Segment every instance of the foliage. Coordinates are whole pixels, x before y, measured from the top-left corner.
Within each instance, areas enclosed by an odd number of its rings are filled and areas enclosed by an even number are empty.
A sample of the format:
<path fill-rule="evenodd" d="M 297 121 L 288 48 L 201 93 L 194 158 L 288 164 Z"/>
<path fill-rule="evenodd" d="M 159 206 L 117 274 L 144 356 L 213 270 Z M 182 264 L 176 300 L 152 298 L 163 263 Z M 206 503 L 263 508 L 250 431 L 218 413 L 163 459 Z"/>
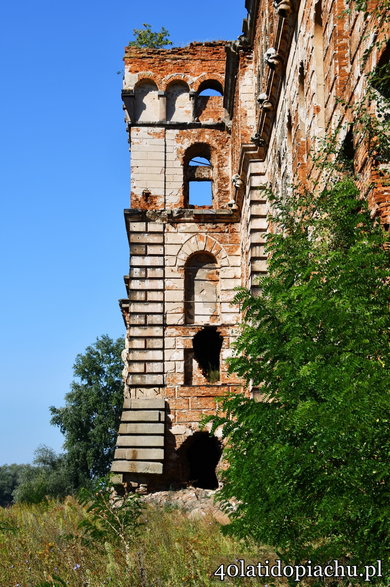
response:
<path fill-rule="evenodd" d="M 45 446 L 42 446 L 35 450 L 34 466 L 24 465 L 13 494 L 15 502 L 37 503 L 44 501 L 48 498 L 62 498 L 71 492 L 71 483 L 66 467 L 64 455 L 58 455 L 51 449 Z"/>
<path fill-rule="evenodd" d="M 389 22 L 390 0 L 347 0 L 347 4 L 352 8 L 360 12 L 364 13 L 366 17 L 370 15 L 376 19 L 379 25 L 381 22 L 385 23 Z"/>
<path fill-rule="evenodd" d="M 148 48 L 159 49 L 163 48 L 168 45 L 172 45 L 172 43 L 169 39 L 170 34 L 163 26 L 159 32 L 152 32 L 150 24 L 143 24 L 144 29 L 133 29 L 133 34 L 135 38 L 132 42 L 131 40 L 128 45 L 141 48 Z"/>
<path fill-rule="evenodd" d="M 73 498 L 68 497 L 62 504 L 54 501 L 36 505 L 17 504 L 9 508 L 0 508 L 0 586 L 31 585 L 38 587 L 58 585 L 101 587 L 109 584 L 114 587 L 143 586 L 197 587 L 221 584 L 219 579 L 209 578 L 222 562 L 232 562 L 236 557 L 248 560 L 272 560 L 275 556 L 273 552 L 251 544 L 244 545 L 234 538 L 226 537 L 221 534 L 219 524 L 209 516 L 199 519 L 189 519 L 179 509 L 170 514 L 161 509 L 148 508 L 144 509 L 142 531 L 131 544 L 130 556 L 131 564 L 127 568 L 123 545 L 110 534 L 105 541 L 85 540 L 84 532 L 80 528 L 80 523 L 89 516 L 85 507 Z M 253 579 L 241 579 L 240 585 L 253 585 Z M 225 578 L 225 584 L 236 584 L 237 580 Z M 5 528 L 13 528 L 12 532 Z"/>
<path fill-rule="evenodd" d="M 0 506 L 2 507 L 10 505 L 13 501 L 13 494 L 20 481 L 22 474 L 26 471 L 31 470 L 32 466 L 23 464 L 15 464 L 7 465 L 8 464 L 0 466 Z"/>
<path fill-rule="evenodd" d="M 258 298 L 243 290 L 237 296 L 243 307 L 245 319 L 230 368 L 261 391 L 266 401 L 258 402 L 238 396 L 225 400 L 226 417 L 214 418 L 215 426 L 222 424 L 228 447 L 225 455 L 230 466 L 224 474 L 223 499 L 236 498 L 240 501 L 230 529 L 239 536 L 251 536 L 259 542 L 274 545 L 288 561 L 344 559 L 363 565 L 388 555 L 389 451 L 388 339 L 389 323 L 388 300 L 388 255 L 383 246 L 384 237 L 380 228 L 372 223 L 367 208 L 351 179 L 345 179 L 318 193 L 294 193 L 287 203 L 273 196 L 275 233 L 268 236 L 269 274 L 260 280 L 260 293 Z"/>
<path fill-rule="evenodd" d="M 103 476 L 108 472 L 112 460 L 123 401 L 123 386 L 121 372 L 123 367 L 121 355 L 124 345 L 123 337 L 115 341 L 103 334 L 93 345 L 87 347 L 84 354 L 77 355 L 73 368 L 76 380 L 71 383 L 71 391 L 65 396 L 66 404 L 63 408 L 50 407 L 52 416 L 51 423 L 59 427 L 65 438 L 64 446 L 66 450 L 65 463 L 74 488 L 78 488 L 88 483 L 91 479 Z"/>
<path fill-rule="evenodd" d="M 365 142 L 369 156 L 377 163 L 390 163 L 390 96 L 389 92 L 390 74 L 390 62 L 379 64 L 368 77 L 368 83 L 366 99 L 359 102 L 354 108 L 354 113 L 356 133 L 361 141 Z"/>
<path fill-rule="evenodd" d="M 84 488 L 80 491 L 79 500 L 87 509 L 88 514 L 79 526 L 83 531 L 85 536 L 91 539 L 105 543 L 108 539 L 115 544 L 118 543 L 124 548 L 126 565 L 130 569 L 130 547 L 139 533 L 140 525 L 139 518 L 142 512 L 142 507 L 139 496 L 133 493 L 122 496 L 116 493 L 114 485 L 105 477 L 96 482 L 92 490 Z"/>

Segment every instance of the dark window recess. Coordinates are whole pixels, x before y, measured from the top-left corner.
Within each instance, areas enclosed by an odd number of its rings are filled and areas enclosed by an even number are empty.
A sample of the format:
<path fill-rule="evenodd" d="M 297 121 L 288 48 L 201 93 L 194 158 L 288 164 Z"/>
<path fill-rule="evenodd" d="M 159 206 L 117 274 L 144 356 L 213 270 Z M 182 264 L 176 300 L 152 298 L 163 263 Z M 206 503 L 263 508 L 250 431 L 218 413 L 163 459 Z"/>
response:
<path fill-rule="evenodd" d="M 338 160 L 346 170 L 353 173 L 354 171 L 354 165 L 355 151 L 353 139 L 353 134 L 352 127 L 350 127 L 347 132 L 340 149 L 338 156 Z"/>
<path fill-rule="evenodd" d="M 211 317 L 217 315 L 218 311 L 218 272 L 217 263 L 215 257 L 208 253 L 196 253 L 189 258 L 185 267 L 185 298 L 184 302 L 185 316 L 185 323 L 189 324 L 209 322 Z"/>
<path fill-rule="evenodd" d="M 381 56 L 377 65 L 372 73 L 370 77 L 370 82 L 372 87 L 380 93 L 382 97 L 388 100 L 390 99 L 390 41 L 388 41 L 386 47 Z"/>
<path fill-rule="evenodd" d="M 192 385 L 193 383 L 193 365 L 194 351 L 191 349 L 184 349 L 184 385 Z"/>
<path fill-rule="evenodd" d="M 211 383 L 217 383 L 220 379 L 220 353 L 222 346 L 223 338 L 217 330 L 217 328 L 212 326 L 206 326 L 193 337 L 193 348 L 194 356 L 204 377 Z"/>
<path fill-rule="evenodd" d="M 222 450 L 221 443 L 216 437 L 212 436 L 207 432 L 196 432 L 184 442 L 178 451 L 185 457 L 188 479 L 188 481 L 195 487 L 206 489 L 215 489 L 219 486 L 215 470 L 221 456 Z"/>

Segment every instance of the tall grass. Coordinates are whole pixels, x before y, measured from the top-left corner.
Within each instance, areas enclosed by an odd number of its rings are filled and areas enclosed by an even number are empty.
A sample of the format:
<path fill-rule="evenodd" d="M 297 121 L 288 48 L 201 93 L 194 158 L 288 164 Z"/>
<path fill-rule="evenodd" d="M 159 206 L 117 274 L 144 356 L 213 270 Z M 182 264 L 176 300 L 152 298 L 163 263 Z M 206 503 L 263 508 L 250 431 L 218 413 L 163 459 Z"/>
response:
<path fill-rule="evenodd" d="M 273 558 L 273 553 L 250 544 L 245 545 L 232 538 L 222 535 L 219 524 L 209 516 L 199 520 L 191 520 L 178 510 L 169 511 L 150 507 L 146 508 L 142 517 L 143 527 L 132 543 L 129 558 L 119 543 L 108 538 L 106 542 L 98 542 L 84 536 L 80 524 L 88 515 L 85 508 L 72 498 L 67 498 L 64 503 L 51 502 L 35 505 L 16 505 L 7 509 L 0 508 L 0 587 L 24 586 L 35 587 L 66 585 L 70 587 L 101 587 L 108 584 L 117 587 L 178 587 L 189 586 L 200 587 L 222 583 L 212 574 L 222 562 L 229 563 L 238 558 L 244 558 L 248 561 L 260 561 Z M 254 579 L 226 579 L 224 583 L 253 584 Z"/>

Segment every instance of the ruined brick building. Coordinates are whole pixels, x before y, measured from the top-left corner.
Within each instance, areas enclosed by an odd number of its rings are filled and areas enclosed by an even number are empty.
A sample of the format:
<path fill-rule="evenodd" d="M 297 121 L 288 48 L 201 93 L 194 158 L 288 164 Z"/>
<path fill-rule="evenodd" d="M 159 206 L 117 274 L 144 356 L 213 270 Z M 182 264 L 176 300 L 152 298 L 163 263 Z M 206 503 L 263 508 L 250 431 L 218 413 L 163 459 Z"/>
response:
<path fill-rule="evenodd" d="M 127 297 L 120 303 L 127 330 L 125 359 L 125 399 L 112 470 L 125 482 L 145 483 L 153 487 L 193 481 L 204 487 L 216 486 L 215 468 L 220 452 L 218 441 L 198 429 L 202 416 L 215 412 L 217 399 L 228 391 L 243 392 L 242 382 L 227 373 L 226 363 L 240 318 L 238 307 L 231 304 L 237 285 L 256 289 L 256 278 L 267 270 L 263 241 L 267 230 L 267 186 L 287 194 L 293 181 L 309 184 L 318 173 L 309 156 L 318 139 L 337 129 L 337 143 L 350 152 L 363 194 L 369 199 L 373 215 L 379 215 L 384 226 L 389 224 L 389 190 L 384 179 L 385 164 L 370 157 L 363 141 L 359 143 L 352 126 L 353 106 L 361 100 L 366 90 L 366 74 L 388 59 L 389 48 L 382 42 L 388 32 L 373 15 L 368 17 L 343 0 L 246 0 L 247 17 L 243 24 L 243 33 L 236 42 L 191 43 L 188 47 L 165 50 L 126 48 L 123 98 L 131 151 L 131 202 L 124 214 L 130 247 L 130 273 L 125 278 Z M 195 192 L 200 185 L 208 189 L 205 202 L 199 202 Z"/>

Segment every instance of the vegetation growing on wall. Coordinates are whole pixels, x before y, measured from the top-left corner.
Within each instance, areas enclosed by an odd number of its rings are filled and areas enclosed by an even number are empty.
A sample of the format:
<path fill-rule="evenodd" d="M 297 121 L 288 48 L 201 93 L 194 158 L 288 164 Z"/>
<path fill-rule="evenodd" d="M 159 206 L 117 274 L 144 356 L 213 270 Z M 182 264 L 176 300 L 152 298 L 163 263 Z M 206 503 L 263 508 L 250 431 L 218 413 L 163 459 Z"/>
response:
<path fill-rule="evenodd" d="M 161 49 L 167 46 L 172 45 L 172 43 L 169 39 L 170 34 L 167 29 L 163 26 L 159 32 L 152 32 L 150 24 L 143 24 L 144 29 L 133 29 L 133 34 L 135 39 L 129 42 L 127 46 L 132 46 L 142 48 L 146 48 Z"/>

